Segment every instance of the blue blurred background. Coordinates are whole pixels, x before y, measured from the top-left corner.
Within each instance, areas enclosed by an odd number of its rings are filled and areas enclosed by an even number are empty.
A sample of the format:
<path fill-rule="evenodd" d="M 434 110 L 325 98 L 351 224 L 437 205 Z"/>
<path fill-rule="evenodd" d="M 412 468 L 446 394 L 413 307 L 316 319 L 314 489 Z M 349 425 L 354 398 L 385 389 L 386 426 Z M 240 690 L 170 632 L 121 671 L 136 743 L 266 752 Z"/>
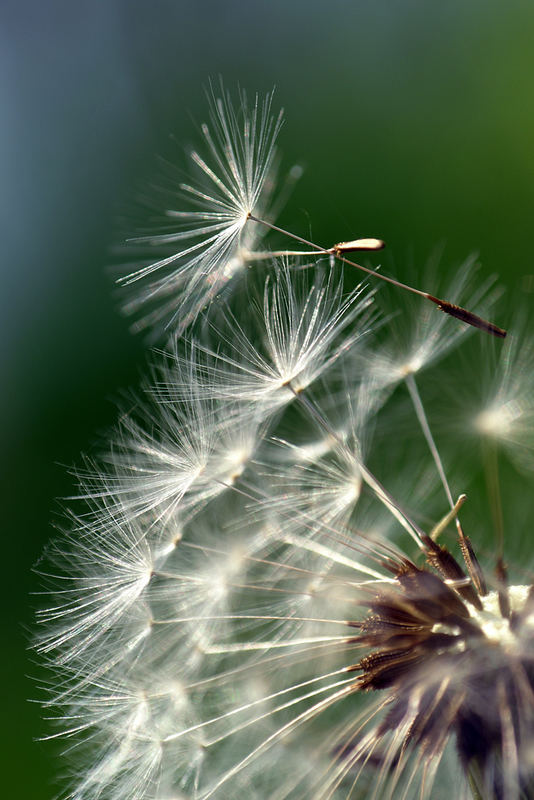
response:
<path fill-rule="evenodd" d="M 39 580 L 31 571 L 50 535 L 56 500 L 74 490 L 67 470 L 115 420 L 114 400 L 121 388 L 137 383 L 146 349 L 117 311 L 112 282 L 106 271 L 118 210 L 150 177 L 156 154 L 168 150 L 169 132 L 186 145 L 196 141 L 194 121 L 205 120 L 207 78 L 222 75 L 227 85 L 262 91 L 276 86 L 276 102 L 287 110 L 280 142 L 288 165 L 297 161 L 306 167 L 286 220 L 297 232 L 327 243 L 367 234 L 385 238 L 401 279 L 403 262 L 421 264 L 436 246 L 444 246 L 443 268 L 477 251 L 485 274 L 498 272 L 507 287 L 532 292 L 534 269 L 530 238 L 534 208 L 534 3 L 515 0 L 450 0 L 445 4 L 413 0 L 327 0 L 210 0 L 139 0 L 71 1 L 4 0 L 0 14 L 0 83 L 1 243 L 0 315 L 3 551 L 2 656 L 4 789 L 6 797 L 49 799 L 57 790 L 57 744 L 33 741 L 47 731 L 38 707 L 27 700 L 37 694 L 30 677 L 40 673 L 25 652 Z M 497 319 L 506 326 L 513 309 L 509 304 Z"/>

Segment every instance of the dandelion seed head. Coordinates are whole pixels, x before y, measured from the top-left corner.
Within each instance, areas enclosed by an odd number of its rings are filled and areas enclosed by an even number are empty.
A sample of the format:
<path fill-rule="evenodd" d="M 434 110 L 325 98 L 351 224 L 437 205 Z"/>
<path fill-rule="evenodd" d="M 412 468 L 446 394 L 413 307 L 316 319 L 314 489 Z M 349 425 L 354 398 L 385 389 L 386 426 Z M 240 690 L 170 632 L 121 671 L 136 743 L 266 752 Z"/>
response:
<path fill-rule="evenodd" d="M 326 800 L 465 797 L 471 786 L 485 800 L 525 800 L 534 784 L 534 589 L 526 566 L 510 581 L 504 561 L 505 530 L 502 524 L 492 564 L 485 516 L 464 527 L 464 476 L 453 459 L 445 469 L 416 379 L 429 369 L 440 387 L 437 364 L 465 335 L 463 322 L 419 307 L 395 330 L 395 315 L 379 316 L 376 295 L 361 286 L 348 294 L 333 249 L 279 255 L 269 261 L 267 276 L 248 274 L 242 295 L 219 296 L 262 253 L 256 248 L 274 214 L 274 144 L 281 120 L 271 114 L 271 97 L 233 106 L 226 92 L 212 100 L 211 120 L 201 128 L 204 145 L 190 154 L 198 179 L 181 184 L 191 206 L 167 210 L 167 228 L 142 244 L 169 248 L 159 261 L 150 258 L 124 282 L 145 287 L 131 304 L 150 326 L 173 317 L 177 337 L 155 355 L 151 376 L 129 400 L 106 453 L 77 471 L 78 494 L 50 554 L 51 601 L 39 615 L 38 649 L 52 671 L 44 702 L 66 740 L 74 774 L 67 800 L 204 800 L 236 797 Z M 476 431 L 527 463 L 532 443 L 532 339 L 506 340 L 480 407 L 469 417 Z M 471 264 L 464 265 L 446 294 L 453 306 L 469 293 L 475 310 L 494 300 L 491 281 L 470 292 Z M 412 422 L 396 415 L 401 382 Z M 486 500 L 498 508 L 496 489 Z"/>

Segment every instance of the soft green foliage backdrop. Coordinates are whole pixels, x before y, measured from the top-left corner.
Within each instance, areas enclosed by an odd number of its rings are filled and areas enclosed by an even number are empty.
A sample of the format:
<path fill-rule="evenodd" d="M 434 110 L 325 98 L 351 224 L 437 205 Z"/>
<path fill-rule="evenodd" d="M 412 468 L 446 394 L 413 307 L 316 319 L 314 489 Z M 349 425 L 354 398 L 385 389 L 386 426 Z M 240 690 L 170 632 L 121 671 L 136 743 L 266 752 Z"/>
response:
<path fill-rule="evenodd" d="M 444 245 L 443 268 L 478 250 L 486 273 L 499 272 L 505 285 L 532 292 L 534 285 L 531 233 L 534 202 L 534 3 L 515 0 L 451 0 L 447 3 L 344 0 L 226 0 L 110 0 L 106 2 L 7 0 L 3 5 L 0 44 L 2 211 L 1 345 L 3 464 L 3 613 L 2 660 L 4 791 L 6 797 L 49 799 L 57 787 L 52 782 L 59 745 L 36 743 L 31 739 L 46 731 L 37 707 L 26 701 L 37 693 L 27 676 L 40 674 L 24 652 L 32 617 L 28 592 L 38 590 L 39 581 L 30 571 L 51 533 L 50 522 L 58 508 L 53 498 L 71 493 L 73 486 L 64 467 L 77 461 L 80 451 L 94 452 L 115 415 L 113 402 L 122 387 L 134 384 L 143 365 L 143 343 L 131 337 L 115 308 L 111 281 L 105 271 L 118 208 L 150 175 L 155 153 L 169 152 L 168 131 L 186 144 L 195 141 L 193 122 L 204 119 L 206 79 L 221 74 L 230 88 L 238 82 L 252 91 L 277 87 L 276 101 L 287 109 L 281 143 L 289 163 L 298 159 L 307 169 L 283 221 L 295 230 L 326 244 L 364 234 L 384 237 L 401 280 L 404 263 L 421 264 L 436 245 Z M 514 313 L 510 302 L 497 321 L 508 325 Z"/>

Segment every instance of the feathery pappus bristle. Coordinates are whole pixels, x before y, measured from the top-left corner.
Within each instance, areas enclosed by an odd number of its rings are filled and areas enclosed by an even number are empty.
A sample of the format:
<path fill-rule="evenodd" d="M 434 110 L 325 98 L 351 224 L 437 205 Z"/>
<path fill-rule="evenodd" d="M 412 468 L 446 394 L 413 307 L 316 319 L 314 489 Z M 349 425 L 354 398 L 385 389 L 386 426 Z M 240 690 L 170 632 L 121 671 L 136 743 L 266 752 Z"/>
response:
<path fill-rule="evenodd" d="M 272 114 L 273 93 L 261 100 L 257 94 L 251 100 L 240 90 L 236 104 L 221 82 L 218 93 L 213 86 L 208 94 L 210 105 L 210 122 L 201 126 L 203 149 L 189 153 L 194 178 L 189 182 L 180 182 L 175 191 L 176 206 L 165 210 L 159 229 L 128 241 L 134 259 L 139 250 L 141 265 L 126 266 L 119 281 L 127 298 L 123 308 L 138 317 L 136 328 L 145 329 L 169 326 L 181 333 L 191 325 L 204 308 L 230 286 L 247 267 L 249 256 L 261 241 L 264 230 L 248 221 L 252 210 L 270 219 L 276 213 L 277 203 L 273 195 L 277 167 L 275 145 L 282 122 L 282 112 Z M 291 172 L 293 181 L 297 176 L 298 167 Z M 149 251 L 160 253 L 155 259 Z"/>

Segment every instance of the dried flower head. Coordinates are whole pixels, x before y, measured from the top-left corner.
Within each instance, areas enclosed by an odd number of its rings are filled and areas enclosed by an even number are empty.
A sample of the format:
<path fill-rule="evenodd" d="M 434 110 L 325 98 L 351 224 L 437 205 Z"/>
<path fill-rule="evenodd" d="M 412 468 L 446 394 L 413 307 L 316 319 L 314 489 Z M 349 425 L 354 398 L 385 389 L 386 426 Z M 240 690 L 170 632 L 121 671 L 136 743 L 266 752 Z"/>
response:
<path fill-rule="evenodd" d="M 388 693 L 385 717 L 371 729 L 369 740 L 352 744 L 342 755 L 355 767 L 368 758 L 381 765 L 377 778 L 391 797 L 393 787 L 403 783 L 413 792 L 414 777 L 409 772 L 415 768 L 421 792 L 428 795 L 446 747 L 453 738 L 465 775 L 478 796 L 492 798 L 529 796 L 533 778 L 532 735 L 534 728 L 534 674 L 533 669 L 534 585 L 508 586 L 501 566 L 498 585 L 490 591 L 468 540 L 460 539 L 468 570 L 464 571 L 448 550 L 425 537 L 423 542 L 429 566 L 418 566 L 410 560 L 392 558 L 385 564 L 395 577 L 395 583 L 370 595 L 368 617 L 358 625 L 362 633 L 359 643 L 372 649 L 356 664 L 361 673 L 356 685 L 359 690 L 380 690 Z"/>

